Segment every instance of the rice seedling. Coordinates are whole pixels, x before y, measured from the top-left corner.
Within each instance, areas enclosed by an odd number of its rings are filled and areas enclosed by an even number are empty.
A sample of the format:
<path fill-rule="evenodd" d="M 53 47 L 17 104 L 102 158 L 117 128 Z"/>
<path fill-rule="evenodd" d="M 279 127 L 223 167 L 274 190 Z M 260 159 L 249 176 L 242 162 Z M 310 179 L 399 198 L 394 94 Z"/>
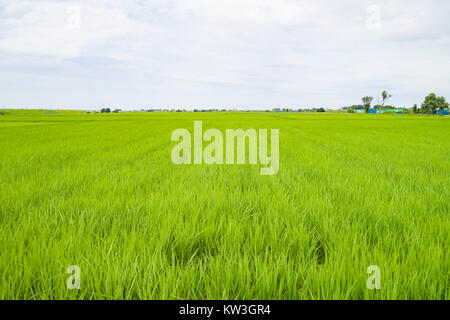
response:
<path fill-rule="evenodd" d="M 8 109 L 0 118 L 0 299 L 449 299 L 449 206 L 450 124 L 448 118 L 424 116 L 336 114 L 244 113 L 143 113 L 89 114 L 74 112 L 13 111 Z M 186 128 L 192 132 L 194 121 L 202 121 L 204 129 L 279 129 L 279 169 L 276 175 L 260 175 L 261 165 L 175 165 L 171 159 L 172 148 L 171 133 L 178 128 Z M 367 286 L 367 267 L 377 265 L 381 273 L 381 289 L 371 291 Z M 66 283 L 68 277 L 67 268 L 73 265 L 79 266 L 81 273 L 79 290 L 68 290 Z"/>

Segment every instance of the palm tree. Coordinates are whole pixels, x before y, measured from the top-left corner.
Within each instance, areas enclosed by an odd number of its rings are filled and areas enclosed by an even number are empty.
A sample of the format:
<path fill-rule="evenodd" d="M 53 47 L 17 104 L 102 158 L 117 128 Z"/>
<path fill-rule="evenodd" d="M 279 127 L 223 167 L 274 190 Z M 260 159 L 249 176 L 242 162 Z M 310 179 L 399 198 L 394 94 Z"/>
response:
<path fill-rule="evenodd" d="M 382 110 L 387 100 L 388 100 L 393 96 L 385 90 L 382 93 L 382 103 L 380 107 L 379 108 L 379 112 L 381 115 L 381 110 Z"/>

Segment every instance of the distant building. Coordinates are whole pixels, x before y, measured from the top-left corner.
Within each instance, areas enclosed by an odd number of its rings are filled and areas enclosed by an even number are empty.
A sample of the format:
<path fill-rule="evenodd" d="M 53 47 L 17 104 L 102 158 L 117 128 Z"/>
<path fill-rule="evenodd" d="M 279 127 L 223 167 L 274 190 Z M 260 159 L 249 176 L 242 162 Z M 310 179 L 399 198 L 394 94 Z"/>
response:
<path fill-rule="evenodd" d="M 374 110 L 368 110 L 368 113 L 371 114 L 377 114 L 390 113 L 403 114 L 403 110 L 397 109 L 392 109 L 378 110 L 372 109 Z M 356 110 L 357 113 L 366 113 L 365 110 Z"/>
<path fill-rule="evenodd" d="M 403 110 L 395 109 L 387 109 L 385 110 L 381 110 L 381 113 L 392 113 L 403 114 Z"/>

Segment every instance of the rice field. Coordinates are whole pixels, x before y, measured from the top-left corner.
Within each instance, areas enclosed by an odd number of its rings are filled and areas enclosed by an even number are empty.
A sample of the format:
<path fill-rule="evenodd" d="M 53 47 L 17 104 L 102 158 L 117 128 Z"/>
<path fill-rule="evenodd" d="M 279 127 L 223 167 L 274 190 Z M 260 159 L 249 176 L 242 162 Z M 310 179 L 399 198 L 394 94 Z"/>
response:
<path fill-rule="evenodd" d="M 450 119 L 446 117 L 395 115 L 264 113 L 132 113 L 102 114 L 62 111 L 1 110 L 0 119 L 0 299 L 450 299 L 449 218 Z M 171 133 L 178 128 L 192 129 L 195 120 L 202 120 L 204 128 L 232 129 L 263 128 L 280 130 L 280 169 L 275 176 L 261 176 L 260 165 L 176 165 L 171 162 Z M 367 267 L 377 265 L 381 273 L 381 288 L 373 291 L 367 288 Z M 70 275 L 66 271 L 70 265 L 80 266 L 81 274 L 80 289 L 69 290 L 65 282 Z"/>

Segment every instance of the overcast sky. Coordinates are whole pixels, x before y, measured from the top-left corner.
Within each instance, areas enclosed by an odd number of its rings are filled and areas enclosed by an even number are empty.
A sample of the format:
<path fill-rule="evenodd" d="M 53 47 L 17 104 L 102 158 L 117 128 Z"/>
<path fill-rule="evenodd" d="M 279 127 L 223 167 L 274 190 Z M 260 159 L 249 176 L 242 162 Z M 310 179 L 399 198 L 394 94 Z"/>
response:
<path fill-rule="evenodd" d="M 96 108 L 106 106 L 127 109 L 158 107 L 224 107 L 228 108 L 307 107 L 338 107 L 360 103 L 360 98 L 366 95 L 377 97 L 385 88 L 394 94 L 390 103 L 399 106 L 410 106 L 421 103 L 426 94 L 433 92 L 450 98 L 450 1 L 446 0 L 339 0 L 124 0 L 58 1 L 54 0 L 0 0 L 0 107 Z"/>

